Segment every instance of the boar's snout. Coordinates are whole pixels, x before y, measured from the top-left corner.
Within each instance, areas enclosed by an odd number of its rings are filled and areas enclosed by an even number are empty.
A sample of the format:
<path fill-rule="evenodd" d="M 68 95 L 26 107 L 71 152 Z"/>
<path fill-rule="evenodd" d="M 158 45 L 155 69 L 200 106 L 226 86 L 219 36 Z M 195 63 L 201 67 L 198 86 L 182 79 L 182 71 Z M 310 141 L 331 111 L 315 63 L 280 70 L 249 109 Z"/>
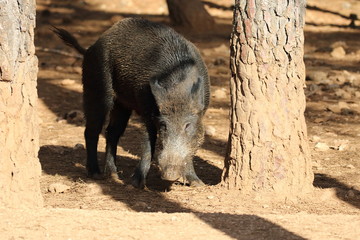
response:
<path fill-rule="evenodd" d="M 179 180 L 182 176 L 181 172 L 182 172 L 179 167 L 171 165 L 161 169 L 161 178 L 164 180 L 171 181 L 175 181 Z"/>

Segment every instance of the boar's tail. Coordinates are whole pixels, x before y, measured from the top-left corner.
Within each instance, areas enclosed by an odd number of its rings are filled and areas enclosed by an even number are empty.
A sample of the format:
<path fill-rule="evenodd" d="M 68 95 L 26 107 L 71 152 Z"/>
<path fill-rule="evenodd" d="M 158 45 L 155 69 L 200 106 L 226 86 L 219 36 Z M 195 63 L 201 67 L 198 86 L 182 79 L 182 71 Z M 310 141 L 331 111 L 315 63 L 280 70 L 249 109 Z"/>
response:
<path fill-rule="evenodd" d="M 79 52 L 80 54 L 84 55 L 86 51 L 86 49 L 81 46 L 78 42 L 76 38 L 67 31 L 63 29 L 52 26 L 53 27 L 52 31 L 67 45 L 73 48 Z"/>

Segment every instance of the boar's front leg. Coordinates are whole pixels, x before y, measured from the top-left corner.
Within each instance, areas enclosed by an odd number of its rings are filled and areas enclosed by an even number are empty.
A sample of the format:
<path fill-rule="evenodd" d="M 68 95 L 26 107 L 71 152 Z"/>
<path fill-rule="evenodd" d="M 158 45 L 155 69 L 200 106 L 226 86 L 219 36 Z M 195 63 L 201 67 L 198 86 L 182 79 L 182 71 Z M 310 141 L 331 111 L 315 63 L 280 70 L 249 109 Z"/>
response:
<path fill-rule="evenodd" d="M 194 168 L 192 159 L 189 159 L 189 161 L 187 161 L 185 166 L 184 173 L 185 178 L 192 188 L 193 187 L 200 187 L 205 185 L 202 181 L 197 175 Z"/>
<path fill-rule="evenodd" d="M 104 175 L 109 176 L 114 174 L 117 178 L 117 168 L 115 164 L 116 154 L 117 150 L 117 146 L 119 139 L 123 134 L 127 126 L 128 121 L 131 114 L 131 110 L 124 108 L 118 104 L 115 104 L 110 114 L 110 118 L 108 126 L 106 130 L 106 149 L 105 162 Z"/>
<path fill-rule="evenodd" d="M 141 159 L 137 167 L 136 168 L 132 178 L 132 185 L 137 188 L 143 189 L 145 187 L 146 183 L 146 177 L 149 171 L 151 163 L 151 161 L 154 155 L 155 149 L 155 145 L 157 137 L 157 132 L 156 127 L 152 124 L 146 124 L 148 135 L 145 141 L 144 142 L 143 150 Z"/>

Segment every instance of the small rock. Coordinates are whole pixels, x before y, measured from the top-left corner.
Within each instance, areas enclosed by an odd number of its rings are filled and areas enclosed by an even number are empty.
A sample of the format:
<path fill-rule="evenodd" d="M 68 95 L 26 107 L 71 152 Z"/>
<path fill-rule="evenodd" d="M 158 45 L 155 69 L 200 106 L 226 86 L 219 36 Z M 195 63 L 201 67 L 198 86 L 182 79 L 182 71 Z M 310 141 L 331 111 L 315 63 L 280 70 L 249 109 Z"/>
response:
<path fill-rule="evenodd" d="M 345 95 L 348 94 L 344 89 L 337 89 L 335 90 L 335 94 L 338 98 L 339 97 L 345 98 Z M 350 96 L 351 98 L 351 95 Z"/>
<path fill-rule="evenodd" d="M 343 70 L 342 73 L 346 80 L 344 81 L 351 83 L 351 84 L 355 82 L 357 79 L 356 75 L 354 75 L 354 74 L 347 71 L 348 70 Z"/>
<path fill-rule="evenodd" d="M 328 110 L 334 113 L 338 113 L 338 115 L 341 111 L 341 108 L 337 105 L 331 105 L 327 107 Z"/>
<path fill-rule="evenodd" d="M 265 208 L 269 208 L 269 205 L 265 204 L 261 206 L 263 207 L 261 208 L 267 209 Z"/>
<path fill-rule="evenodd" d="M 206 126 L 205 129 L 205 135 L 209 136 L 211 137 L 215 135 L 216 131 L 215 127 L 211 126 Z"/>
<path fill-rule="evenodd" d="M 318 84 L 322 83 L 326 83 L 326 80 L 328 80 L 328 74 L 326 72 L 320 71 L 310 71 L 312 72 L 307 72 L 307 76 L 306 77 L 311 80 L 317 83 Z"/>
<path fill-rule="evenodd" d="M 329 150 L 329 146 L 325 143 L 321 142 L 317 142 L 315 145 L 315 149 L 319 151 L 325 151 Z"/>
<path fill-rule="evenodd" d="M 75 80 L 69 79 L 65 79 L 61 81 L 60 84 L 64 86 L 71 85 L 73 85 L 75 82 Z"/>
<path fill-rule="evenodd" d="M 218 99 L 223 99 L 227 97 L 226 90 L 223 88 L 219 89 L 218 89 L 213 92 L 213 97 L 217 98 Z"/>
<path fill-rule="evenodd" d="M 70 186 L 60 183 L 55 183 L 51 184 L 48 188 L 48 191 L 52 193 L 63 193 L 69 190 L 70 188 Z"/>
<path fill-rule="evenodd" d="M 349 198 L 354 198 L 355 196 L 355 192 L 353 190 L 349 190 L 348 192 L 347 190 L 346 197 Z"/>
<path fill-rule="evenodd" d="M 65 114 L 64 118 L 66 119 L 68 123 L 80 125 L 80 124 L 84 123 L 84 113 L 81 111 L 77 110 L 73 110 Z"/>
<path fill-rule="evenodd" d="M 83 164 L 79 163 L 74 163 L 74 165 L 75 167 L 85 169 L 86 168 Z M 82 179 L 79 180 L 84 181 Z"/>
<path fill-rule="evenodd" d="M 215 198 L 213 197 L 215 196 L 207 196 L 207 199 L 211 199 L 210 200 Z"/>
<path fill-rule="evenodd" d="M 340 144 L 337 149 L 339 151 L 344 151 L 347 147 L 347 145 L 345 144 Z"/>
<path fill-rule="evenodd" d="M 67 120 L 62 117 L 57 117 L 56 120 L 56 122 L 61 123 L 65 123 L 66 121 Z"/>
<path fill-rule="evenodd" d="M 60 71 L 64 69 L 62 66 L 57 66 L 56 65 L 55 70 Z"/>
<path fill-rule="evenodd" d="M 355 169 L 355 167 L 351 164 L 349 164 L 344 167 L 351 169 Z"/>
<path fill-rule="evenodd" d="M 349 105 L 345 102 L 342 101 L 338 102 L 338 106 L 341 108 L 345 108 L 349 109 Z"/>
<path fill-rule="evenodd" d="M 81 150 L 85 149 L 84 145 L 79 143 L 77 144 L 72 148 L 75 150 Z"/>
<path fill-rule="evenodd" d="M 346 55 L 346 53 L 343 47 L 339 46 L 339 47 L 334 48 L 330 54 L 332 57 L 337 58 L 344 58 Z"/>

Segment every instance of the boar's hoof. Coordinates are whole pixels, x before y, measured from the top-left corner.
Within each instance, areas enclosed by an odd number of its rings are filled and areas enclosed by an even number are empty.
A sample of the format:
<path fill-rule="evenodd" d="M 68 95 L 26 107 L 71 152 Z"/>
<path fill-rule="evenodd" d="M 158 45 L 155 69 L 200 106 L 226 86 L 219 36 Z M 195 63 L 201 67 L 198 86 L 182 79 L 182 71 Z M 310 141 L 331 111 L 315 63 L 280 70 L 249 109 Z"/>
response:
<path fill-rule="evenodd" d="M 120 183 L 123 184 L 123 181 L 119 179 L 119 177 L 118 173 L 114 172 L 113 171 L 110 175 L 106 176 L 109 180 L 116 183 Z"/>
<path fill-rule="evenodd" d="M 114 162 L 108 161 L 105 164 L 104 168 L 104 172 L 103 173 L 105 177 L 110 177 L 117 176 L 117 172 L 118 172 L 117 168 Z"/>
<path fill-rule="evenodd" d="M 201 187 L 206 185 L 199 179 L 200 180 L 195 180 L 191 182 L 190 183 L 190 187 Z"/>
<path fill-rule="evenodd" d="M 145 187 L 145 179 L 144 181 L 141 177 L 137 177 L 135 174 L 132 178 L 132 186 L 139 189 L 144 189 Z"/>
<path fill-rule="evenodd" d="M 88 173 L 88 177 L 96 180 L 103 180 L 104 178 L 104 176 L 102 174 L 98 173 Z"/>

